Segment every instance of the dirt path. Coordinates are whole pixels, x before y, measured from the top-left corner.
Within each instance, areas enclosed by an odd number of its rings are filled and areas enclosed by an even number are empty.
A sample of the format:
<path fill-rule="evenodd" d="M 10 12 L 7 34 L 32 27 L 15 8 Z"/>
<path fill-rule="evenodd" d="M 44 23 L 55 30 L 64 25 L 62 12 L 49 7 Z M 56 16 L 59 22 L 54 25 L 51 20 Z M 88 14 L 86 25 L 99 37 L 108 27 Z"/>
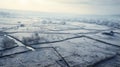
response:
<path fill-rule="evenodd" d="M 35 49 L 29 46 L 27 46 L 19 40 L 9 35 L 4 35 L 11 39 L 15 41 L 16 42 L 18 46 L 24 46 L 29 49 L 33 51 L 35 51 Z"/>

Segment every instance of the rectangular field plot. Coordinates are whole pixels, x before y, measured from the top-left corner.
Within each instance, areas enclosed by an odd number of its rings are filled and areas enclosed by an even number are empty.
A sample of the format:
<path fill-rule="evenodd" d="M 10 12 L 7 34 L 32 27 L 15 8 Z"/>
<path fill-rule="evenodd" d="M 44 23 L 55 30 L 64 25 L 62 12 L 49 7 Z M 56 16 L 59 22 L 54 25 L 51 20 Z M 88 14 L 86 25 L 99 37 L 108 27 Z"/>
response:
<path fill-rule="evenodd" d="M 51 49 L 47 48 L 49 49 L 36 49 L 36 51 L 32 51 L 24 53 L 18 54 L 15 55 L 2 58 L 0 58 L 0 67 L 62 67 L 55 61 L 60 60 L 60 58 L 53 49 L 49 48 Z"/>
<path fill-rule="evenodd" d="M 69 40 L 62 42 L 52 44 L 53 47 L 56 47 L 57 51 L 62 55 L 71 67 L 77 66 L 78 67 L 86 67 L 90 65 L 94 65 L 93 64 L 107 58 L 109 58 L 116 55 L 117 50 L 118 49 L 114 47 L 103 43 L 99 42 L 83 37 L 81 38 L 77 38 Z"/>

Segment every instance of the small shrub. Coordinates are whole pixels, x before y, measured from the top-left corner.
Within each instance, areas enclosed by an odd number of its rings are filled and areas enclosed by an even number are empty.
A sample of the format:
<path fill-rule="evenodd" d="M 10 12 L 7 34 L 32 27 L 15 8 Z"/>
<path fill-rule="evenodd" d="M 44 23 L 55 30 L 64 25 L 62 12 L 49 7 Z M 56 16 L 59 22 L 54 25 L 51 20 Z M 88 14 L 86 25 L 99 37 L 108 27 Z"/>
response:
<path fill-rule="evenodd" d="M 22 42 L 27 45 L 30 44 L 39 43 L 40 39 L 40 37 L 38 33 L 37 32 L 35 33 L 30 37 L 23 37 Z"/>
<path fill-rule="evenodd" d="M 2 41 L 2 47 L 3 49 L 10 48 L 14 46 L 16 44 L 14 40 L 10 39 L 7 37 L 5 37 Z"/>

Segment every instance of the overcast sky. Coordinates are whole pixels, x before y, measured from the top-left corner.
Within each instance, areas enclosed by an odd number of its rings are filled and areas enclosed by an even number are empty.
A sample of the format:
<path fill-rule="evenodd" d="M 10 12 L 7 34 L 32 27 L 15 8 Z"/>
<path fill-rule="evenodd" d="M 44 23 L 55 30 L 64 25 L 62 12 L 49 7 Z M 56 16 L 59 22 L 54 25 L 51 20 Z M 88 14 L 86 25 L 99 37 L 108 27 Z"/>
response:
<path fill-rule="evenodd" d="M 37 11 L 44 12 L 52 12 L 61 13 L 65 13 L 80 14 L 101 14 L 99 15 L 104 14 L 120 14 L 120 0 L 0 0 L 0 8 L 5 9 L 10 9 L 25 10 Z"/>

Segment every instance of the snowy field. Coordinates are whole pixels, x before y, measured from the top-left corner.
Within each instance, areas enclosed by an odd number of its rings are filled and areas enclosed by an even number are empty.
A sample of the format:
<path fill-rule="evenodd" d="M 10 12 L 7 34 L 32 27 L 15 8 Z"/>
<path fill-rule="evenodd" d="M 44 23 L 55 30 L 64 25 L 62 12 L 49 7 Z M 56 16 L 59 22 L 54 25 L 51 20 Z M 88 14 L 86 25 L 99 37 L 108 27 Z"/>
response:
<path fill-rule="evenodd" d="M 120 65 L 120 60 L 118 60 L 120 57 L 120 31 L 119 27 L 115 28 L 118 26 L 111 26 L 111 22 L 116 23 L 114 24 L 119 24 L 119 20 L 118 17 L 116 22 L 114 18 L 112 19 L 114 20 L 109 19 L 103 21 L 109 21 L 111 20 L 110 25 L 104 24 L 104 22 L 102 24 L 103 19 L 102 18 L 99 24 L 95 19 L 96 23 L 93 23 L 93 17 L 91 22 L 87 22 L 85 21 L 90 21 L 90 19 L 86 18 L 88 20 L 78 20 L 80 21 L 73 19 L 67 20 L 51 18 L 20 18 L 16 20 L 18 18 L 1 18 L 0 31 L 0 67 L 119 67 Z M 107 35 L 110 34 L 110 31 L 114 31 L 114 35 Z M 7 39 L 8 40 L 4 41 L 6 37 Z M 14 44 L 12 45 L 7 45 L 9 44 Z M 107 33 L 108 34 L 103 34 L 103 33 Z"/>

